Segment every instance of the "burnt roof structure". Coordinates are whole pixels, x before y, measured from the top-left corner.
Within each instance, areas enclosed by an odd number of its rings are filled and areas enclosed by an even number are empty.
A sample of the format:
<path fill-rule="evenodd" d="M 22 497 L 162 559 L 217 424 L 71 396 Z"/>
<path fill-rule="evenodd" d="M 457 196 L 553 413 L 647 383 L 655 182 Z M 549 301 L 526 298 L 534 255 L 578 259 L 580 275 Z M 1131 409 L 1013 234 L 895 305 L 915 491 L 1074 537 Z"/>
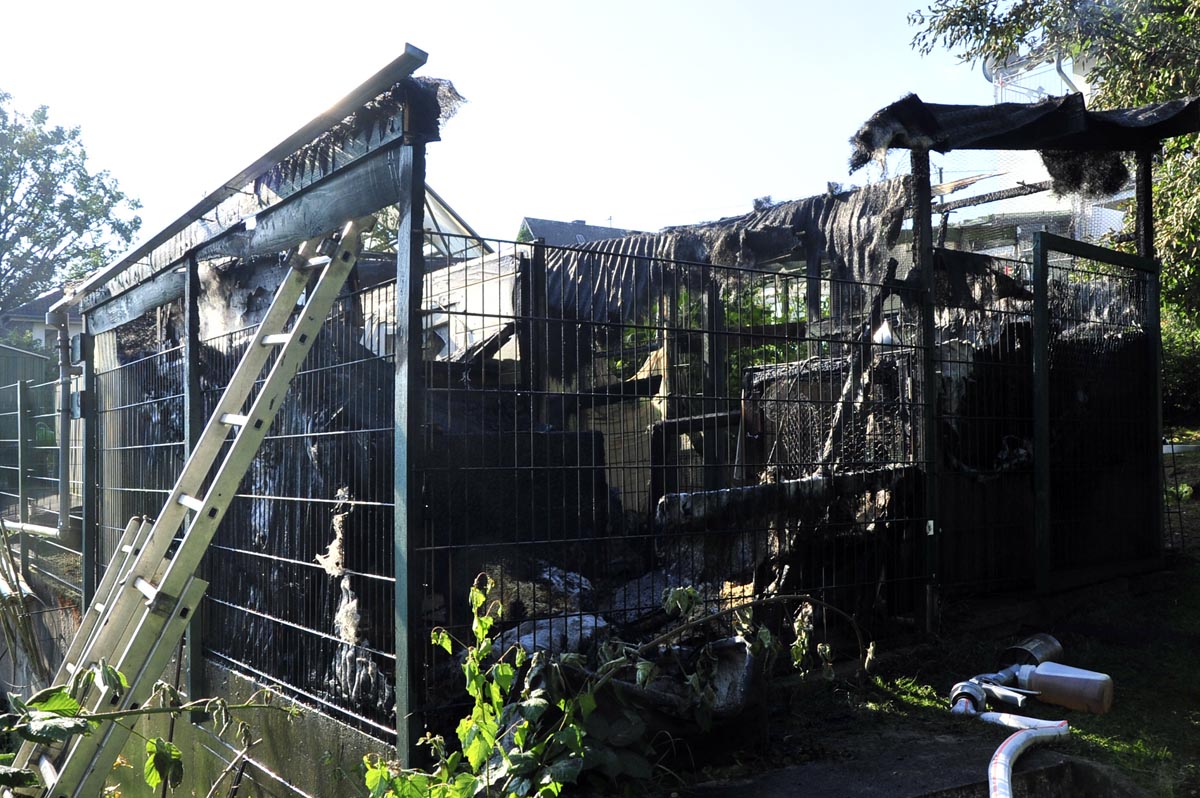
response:
<path fill-rule="evenodd" d="M 1039 103 L 1003 103 L 991 105 L 954 105 L 926 103 L 913 93 L 873 114 L 851 139 L 853 150 L 850 162 L 851 173 L 865 165 L 872 157 L 893 148 L 935 150 L 941 152 L 962 149 L 1016 150 L 1129 151 L 1151 148 L 1163 139 L 1200 131 L 1200 98 L 1186 98 L 1127 109 L 1088 111 L 1081 94 L 1049 98 Z"/>

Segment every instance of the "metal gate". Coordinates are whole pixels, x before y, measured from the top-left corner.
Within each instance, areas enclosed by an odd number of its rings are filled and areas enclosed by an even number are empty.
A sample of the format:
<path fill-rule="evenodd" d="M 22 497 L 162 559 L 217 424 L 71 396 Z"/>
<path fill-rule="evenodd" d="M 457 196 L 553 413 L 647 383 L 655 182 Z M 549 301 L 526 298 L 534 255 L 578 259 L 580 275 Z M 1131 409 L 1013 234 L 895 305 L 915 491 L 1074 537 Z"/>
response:
<path fill-rule="evenodd" d="M 1060 590 L 1078 584 L 1155 565 L 1161 552 L 1161 434 L 1159 368 L 1161 353 L 1157 267 L 1153 261 L 1040 232 L 1035 239 L 1034 264 L 1035 538 L 1038 588 Z"/>

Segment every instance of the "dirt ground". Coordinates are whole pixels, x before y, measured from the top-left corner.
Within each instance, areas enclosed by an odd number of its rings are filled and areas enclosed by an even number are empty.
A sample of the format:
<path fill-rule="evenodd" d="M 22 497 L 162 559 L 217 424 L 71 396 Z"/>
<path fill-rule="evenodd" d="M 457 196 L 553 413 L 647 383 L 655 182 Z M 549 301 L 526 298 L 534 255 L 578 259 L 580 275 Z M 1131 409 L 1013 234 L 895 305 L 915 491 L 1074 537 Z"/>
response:
<path fill-rule="evenodd" d="M 1166 487 L 1187 484 L 1196 490 L 1177 489 L 1178 511 L 1167 516 L 1170 549 L 1162 572 L 1117 580 L 1046 600 L 1011 602 L 1002 613 L 982 604 L 975 616 L 991 618 L 986 626 L 943 628 L 941 635 L 881 644 L 877 664 L 869 677 L 781 677 L 770 687 L 771 697 L 758 714 L 721 734 L 721 745 L 691 754 L 694 767 L 671 772 L 659 780 L 662 794 L 771 796 L 808 795 L 925 795 L 976 777 L 982 782 L 992 750 L 1008 735 L 1006 730 L 949 715 L 947 693 L 953 684 L 993 667 L 1000 650 L 1033 632 L 1047 631 L 1063 642 L 1067 663 L 1111 674 L 1116 687 L 1113 711 L 1100 717 L 1032 702 L 1021 713 L 1071 721 L 1070 739 L 1028 753 L 1022 767 L 1051 767 L 1063 758 L 1096 763 L 1109 784 L 1124 784 L 1109 795 L 1200 796 L 1200 688 L 1194 676 L 1200 657 L 1200 451 L 1167 458 Z M 1077 785 L 1063 794 L 1096 794 Z M 819 789 L 821 777 L 838 787 Z"/>

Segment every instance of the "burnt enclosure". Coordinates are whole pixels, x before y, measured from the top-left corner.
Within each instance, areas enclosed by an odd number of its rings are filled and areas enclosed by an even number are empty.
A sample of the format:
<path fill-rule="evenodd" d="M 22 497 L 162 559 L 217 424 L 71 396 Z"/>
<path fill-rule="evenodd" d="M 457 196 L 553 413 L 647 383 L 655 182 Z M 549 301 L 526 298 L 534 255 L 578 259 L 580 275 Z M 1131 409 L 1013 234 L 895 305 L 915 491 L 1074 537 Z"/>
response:
<path fill-rule="evenodd" d="M 455 721 L 462 692 L 460 663 L 428 645 L 435 625 L 469 640 L 467 590 L 480 572 L 494 581 L 501 642 L 592 655 L 607 638 L 649 641 L 673 623 L 662 607 L 665 590 L 694 586 L 702 613 L 728 609 L 754 596 L 807 593 L 850 613 L 872 636 L 937 626 L 937 597 L 1006 590 L 1055 589 L 1088 568 L 1111 575 L 1155 556 L 1161 544 L 1149 517 L 1160 499 L 1155 459 L 1156 276 L 1144 261 L 1049 235 L 1079 229 L 1070 214 L 993 213 L 963 222 L 951 212 L 1039 190 L 1026 184 L 940 204 L 947 247 L 933 247 L 929 176 L 914 157 L 914 175 L 756 209 L 744 216 L 568 247 L 480 239 L 423 189 L 423 142 L 437 133 L 427 104 L 406 101 L 412 85 L 387 83 L 338 125 L 310 136 L 227 191 L 205 211 L 84 292 L 95 348 L 97 471 L 101 562 L 130 514 L 158 512 L 203 417 L 211 411 L 280 281 L 279 250 L 367 211 L 386 219 L 322 328 L 206 557 L 205 654 L 385 740 L 415 741 L 423 726 Z M 864 153 L 907 124 L 932 124 L 908 140 L 958 142 L 941 107 L 883 122 L 860 141 Z M 706 651 L 730 658 L 744 647 L 723 615 L 679 645 L 688 668 Z M 696 707 L 664 698 L 653 711 L 691 724 Z M 1070 102 L 1011 112 L 1026 123 L 1071 110 Z M 749 698 L 726 695 L 718 716 L 733 718 Z M 819 634 L 840 635 L 835 615 L 816 612 Z M 678 662 L 654 695 L 678 695 Z M 787 636 L 782 612 L 758 617 Z M 974 109 L 976 122 L 1007 113 Z"/>

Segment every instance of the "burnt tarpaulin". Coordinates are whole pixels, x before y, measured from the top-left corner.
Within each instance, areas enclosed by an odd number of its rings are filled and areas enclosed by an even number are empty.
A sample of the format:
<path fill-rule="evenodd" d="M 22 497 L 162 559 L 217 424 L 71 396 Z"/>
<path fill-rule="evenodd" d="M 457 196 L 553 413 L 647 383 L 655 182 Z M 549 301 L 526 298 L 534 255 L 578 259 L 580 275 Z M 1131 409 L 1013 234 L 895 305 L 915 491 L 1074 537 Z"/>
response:
<path fill-rule="evenodd" d="M 645 311 L 653 300 L 665 291 L 700 288 L 700 284 L 682 286 L 683 271 L 675 268 L 675 263 L 720 265 L 763 270 L 781 259 L 817 255 L 832 264 L 836 276 L 876 282 L 881 276 L 886 248 L 897 240 L 909 198 L 908 178 L 897 178 L 850 191 L 824 194 L 777 204 L 748 214 L 700 224 L 667 228 L 656 234 L 637 234 L 587 244 L 573 249 L 548 249 L 546 264 L 547 311 L 550 317 L 596 323 L 629 322 Z M 686 269 L 693 283 L 704 280 L 702 270 Z M 728 270 L 714 270 L 709 280 L 729 275 Z M 514 297 L 521 297 L 520 285 L 514 287 Z"/>
<path fill-rule="evenodd" d="M 1000 103 L 992 105 L 955 105 L 926 103 L 913 93 L 875 113 L 852 137 L 851 173 L 879 154 L 893 148 L 930 149 L 942 152 L 961 149 L 1040 150 L 1138 150 L 1155 146 L 1162 139 L 1200 131 L 1200 98 L 1186 98 L 1133 108 L 1101 111 L 1088 111 L 1081 93 L 1049 98 L 1037 103 Z"/>

